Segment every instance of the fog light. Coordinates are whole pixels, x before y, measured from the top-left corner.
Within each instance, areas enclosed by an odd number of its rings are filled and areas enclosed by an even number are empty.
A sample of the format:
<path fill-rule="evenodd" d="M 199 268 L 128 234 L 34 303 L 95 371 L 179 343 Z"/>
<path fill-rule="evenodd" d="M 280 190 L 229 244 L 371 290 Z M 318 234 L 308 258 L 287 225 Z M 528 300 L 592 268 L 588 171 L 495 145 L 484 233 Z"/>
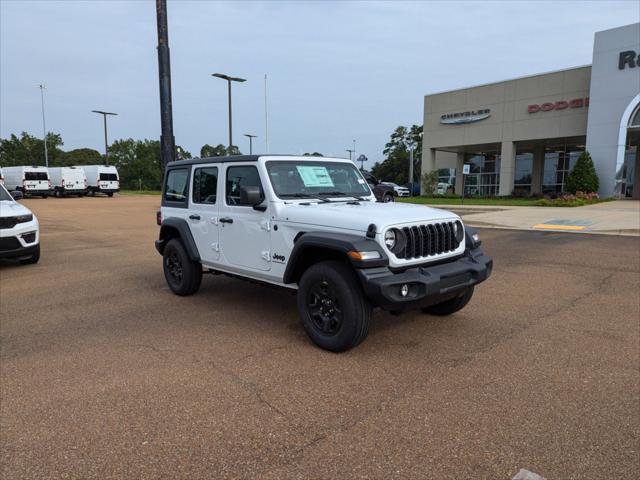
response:
<path fill-rule="evenodd" d="M 402 297 L 406 297 L 408 295 L 409 291 L 409 286 L 406 284 L 405 284 L 401 286 L 400 293 Z"/>

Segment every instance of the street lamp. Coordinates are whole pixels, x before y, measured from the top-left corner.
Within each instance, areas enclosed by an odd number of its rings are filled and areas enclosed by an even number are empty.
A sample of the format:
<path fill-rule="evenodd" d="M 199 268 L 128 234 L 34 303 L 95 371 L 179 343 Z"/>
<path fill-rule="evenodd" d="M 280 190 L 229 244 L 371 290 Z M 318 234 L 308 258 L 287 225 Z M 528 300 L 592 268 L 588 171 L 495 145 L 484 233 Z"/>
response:
<path fill-rule="evenodd" d="M 113 115 L 114 116 L 119 114 L 115 113 L 96 110 L 92 110 L 93 113 L 95 113 L 103 115 L 104 129 L 105 151 L 105 164 L 108 165 L 108 145 L 107 124 L 107 116 L 109 115 Z"/>
<path fill-rule="evenodd" d="M 406 146 L 408 147 L 410 155 L 409 176 L 410 191 L 410 195 L 413 196 L 413 180 L 414 172 L 413 174 L 414 166 L 414 162 L 413 158 L 414 154 L 414 149 L 416 144 L 414 140 L 410 139 L 406 141 Z"/>
<path fill-rule="evenodd" d="M 229 150 L 233 144 L 232 139 L 232 112 L 231 89 L 231 82 L 235 81 L 236 82 L 245 82 L 246 79 L 235 77 L 231 77 L 227 75 L 219 73 L 215 73 L 211 75 L 213 76 L 228 81 L 228 105 L 229 127 Z"/>
<path fill-rule="evenodd" d="M 250 146 L 250 156 L 252 153 L 252 139 L 254 138 L 258 138 L 257 135 L 247 134 L 245 134 L 243 135 L 249 138 Z"/>
<path fill-rule="evenodd" d="M 349 152 L 349 158 L 352 162 L 353 161 L 352 158 L 352 154 L 355 153 L 355 149 L 346 149 L 345 151 Z"/>
<path fill-rule="evenodd" d="M 46 88 L 44 84 L 40 84 L 39 87 L 41 91 L 42 118 L 43 128 L 43 133 L 45 161 L 45 165 L 48 169 L 48 160 L 47 139 L 47 135 L 45 121 L 44 97 L 44 89 Z"/>

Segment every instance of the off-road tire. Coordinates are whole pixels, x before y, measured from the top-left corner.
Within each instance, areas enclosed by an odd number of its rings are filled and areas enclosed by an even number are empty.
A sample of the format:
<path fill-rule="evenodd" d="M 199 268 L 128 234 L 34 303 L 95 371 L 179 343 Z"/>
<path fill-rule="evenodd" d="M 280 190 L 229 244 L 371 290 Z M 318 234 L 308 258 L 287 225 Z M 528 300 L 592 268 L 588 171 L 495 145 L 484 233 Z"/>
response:
<path fill-rule="evenodd" d="M 447 301 L 426 307 L 422 309 L 423 313 L 427 313 L 433 315 L 444 316 L 452 314 L 460 310 L 466 306 L 473 296 L 474 287 L 469 287 L 459 295 Z"/>
<path fill-rule="evenodd" d="M 358 345 L 367 337 L 372 317 L 372 308 L 364 295 L 352 268 L 339 261 L 324 261 L 311 266 L 304 273 L 300 281 L 297 296 L 297 304 L 299 312 L 305 331 L 313 342 L 321 348 L 335 352 L 340 352 L 348 350 Z M 326 290 L 328 303 L 327 307 L 331 313 L 327 315 L 321 315 L 317 309 L 322 309 L 322 295 Z"/>
<path fill-rule="evenodd" d="M 40 256 L 40 245 L 38 244 L 36 248 L 36 249 L 31 256 L 20 260 L 20 263 L 24 265 L 29 264 L 34 264 L 38 263 Z"/>
<path fill-rule="evenodd" d="M 201 285 L 202 275 L 202 267 L 200 263 L 192 261 L 189 257 L 180 239 L 173 237 L 167 244 L 163 252 L 163 269 L 166 281 L 173 293 L 180 296 L 187 296 L 196 293 Z"/>

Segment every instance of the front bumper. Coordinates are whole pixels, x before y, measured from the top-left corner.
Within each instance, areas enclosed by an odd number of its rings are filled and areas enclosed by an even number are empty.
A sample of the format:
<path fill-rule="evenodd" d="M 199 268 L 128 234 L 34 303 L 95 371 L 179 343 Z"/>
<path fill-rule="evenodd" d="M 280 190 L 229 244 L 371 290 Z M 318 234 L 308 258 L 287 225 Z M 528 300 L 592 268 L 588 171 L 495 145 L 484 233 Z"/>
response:
<path fill-rule="evenodd" d="M 37 249 L 39 244 L 37 243 L 26 247 L 22 247 L 12 250 L 0 250 L 0 259 L 19 259 L 29 257 L 34 253 L 35 253 Z"/>
<path fill-rule="evenodd" d="M 490 276 L 493 264 L 492 258 L 483 254 L 479 248 L 471 251 L 466 251 L 464 255 L 452 261 L 435 265 L 429 265 L 419 266 L 396 273 L 386 267 L 360 269 L 356 270 L 364 290 L 365 294 L 372 304 L 386 310 L 395 311 L 427 306 L 439 303 L 454 297 L 464 290 L 482 282 Z M 400 292 L 403 285 L 408 285 L 409 293 L 403 297 Z"/>

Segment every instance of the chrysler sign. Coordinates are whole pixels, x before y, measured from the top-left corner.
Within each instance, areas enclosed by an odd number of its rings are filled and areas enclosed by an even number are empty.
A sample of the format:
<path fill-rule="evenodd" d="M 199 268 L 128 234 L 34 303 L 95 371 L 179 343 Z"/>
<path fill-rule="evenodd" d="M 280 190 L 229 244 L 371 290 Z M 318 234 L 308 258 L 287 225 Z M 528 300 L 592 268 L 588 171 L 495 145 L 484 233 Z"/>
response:
<path fill-rule="evenodd" d="M 483 120 L 490 116 L 490 109 L 480 109 L 478 110 L 474 110 L 456 113 L 445 114 L 441 115 L 440 123 L 445 124 L 455 124 L 453 125 L 471 123 Z"/>

